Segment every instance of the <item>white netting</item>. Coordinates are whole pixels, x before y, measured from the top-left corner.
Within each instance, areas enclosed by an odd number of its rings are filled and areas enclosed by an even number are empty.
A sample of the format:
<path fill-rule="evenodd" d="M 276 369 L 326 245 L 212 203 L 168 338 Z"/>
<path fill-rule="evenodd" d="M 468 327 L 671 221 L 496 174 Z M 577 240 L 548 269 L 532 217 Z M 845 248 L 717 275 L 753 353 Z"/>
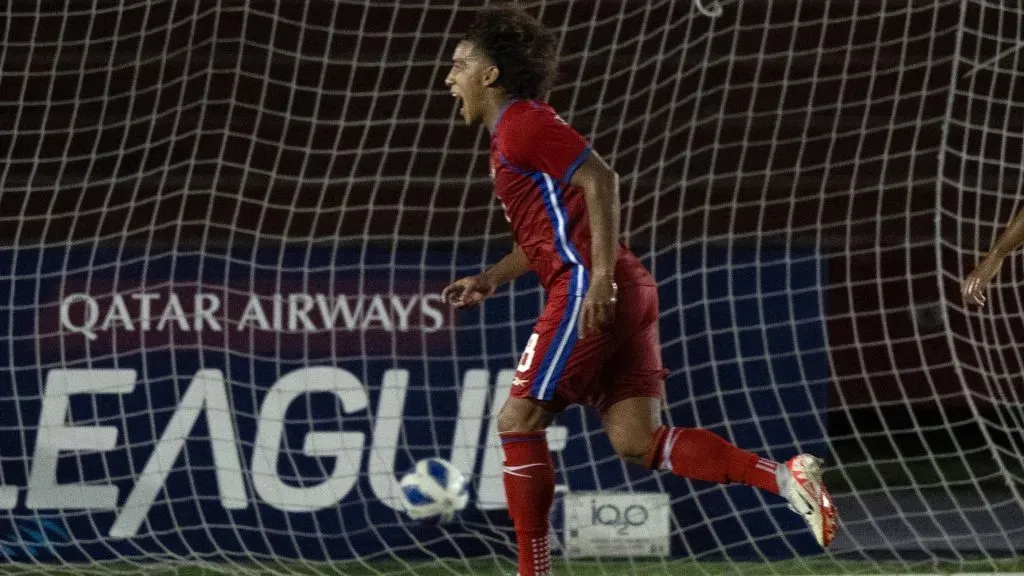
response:
<path fill-rule="evenodd" d="M 4 15 L 0 87 L 0 317 L 9 332 L 0 355 L 0 558 L 19 565 L 75 563 L 106 573 L 143 573 L 147 562 L 200 565 L 228 572 L 325 570 L 335 573 L 505 573 L 512 549 L 492 420 L 542 300 L 535 282 L 525 278 L 478 313 L 449 315 L 435 294 L 449 280 L 496 262 L 511 239 L 486 175 L 487 131 L 460 126 L 443 80 L 452 51 L 479 2 L 205 2 L 128 0 L 119 4 L 12 2 Z M 593 415 L 570 409 L 549 433 L 561 487 L 553 518 L 559 569 L 582 574 L 714 572 L 801 573 L 914 569 L 917 562 L 990 567 L 1024 548 L 1020 502 L 1022 329 L 1018 259 L 1000 278 L 988 310 L 964 316 L 955 285 L 1015 209 L 1021 183 L 1021 9 L 1009 2 L 892 0 L 723 2 L 720 10 L 680 1 L 524 2 L 559 34 L 561 74 L 551 102 L 620 172 L 624 234 L 660 280 L 662 353 L 669 369 L 667 419 L 676 425 L 709 427 L 738 444 L 779 460 L 805 450 L 823 455 L 844 522 L 832 552 L 820 559 L 804 526 L 778 498 L 627 470 L 613 455 Z M 671 504 L 670 556 L 629 560 L 565 558 L 580 538 L 568 499 L 594 491 L 668 493 Z M 412 524 L 397 511 L 397 476 L 420 457 L 446 456 L 474 478 L 474 498 L 459 522 L 445 529 Z M 651 525 L 610 527 L 620 537 L 655 529 Z M 636 500 L 653 517 L 665 511 L 652 501 Z"/>
<path fill-rule="evenodd" d="M 949 321 L 949 342 L 956 361 L 958 381 L 963 383 L 965 403 L 976 422 L 978 460 L 985 465 L 976 467 L 977 497 L 971 501 L 981 510 L 1020 510 L 1024 473 L 1021 464 L 1024 451 L 1024 345 L 1021 338 L 1024 318 L 1020 293 L 1020 253 L 1010 254 L 989 291 L 991 299 L 984 309 L 967 305 L 961 300 L 959 283 L 978 264 L 1023 205 L 1018 201 L 1024 182 L 1024 82 L 1020 78 L 1024 60 L 1021 48 L 1024 37 L 1024 7 L 1014 3 L 968 2 L 962 14 L 956 73 L 949 100 L 949 116 L 946 120 L 939 189 L 939 256 Z M 1015 516 L 997 513 L 983 537 L 998 547 L 1021 551 L 1024 529 Z"/>

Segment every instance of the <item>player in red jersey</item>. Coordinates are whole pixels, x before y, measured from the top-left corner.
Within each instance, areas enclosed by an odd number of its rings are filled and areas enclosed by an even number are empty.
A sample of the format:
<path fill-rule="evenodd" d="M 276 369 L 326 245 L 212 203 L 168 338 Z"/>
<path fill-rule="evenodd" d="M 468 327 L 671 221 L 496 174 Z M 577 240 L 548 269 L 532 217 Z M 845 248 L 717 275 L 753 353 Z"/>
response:
<path fill-rule="evenodd" d="M 575 402 L 597 409 L 613 448 L 623 459 L 654 470 L 663 469 L 688 478 L 721 483 L 739 482 L 785 496 L 794 510 L 803 515 L 819 543 L 826 547 L 834 536 L 836 514 L 822 480 L 819 459 L 804 453 L 781 465 L 734 446 L 708 430 L 664 427 L 660 421 L 666 372 L 661 362 L 658 332 L 658 300 L 656 282 L 632 252 L 618 241 L 620 213 L 617 175 L 589 144 L 542 100 L 555 73 L 555 44 L 554 36 L 528 14 L 513 8 L 481 10 L 465 38 L 455 47 L 452 69 L 444 81 L 461 104 L 460 113 L 466 124 L 481 122 L 491 131 L 490 173 L 514 238 L 513 252 L 481 274 L 458 280 L 445 289 L 442 297 L 455 308 L 471 306 L 494 294 L 497 287 L 532 269 L 547 292 L 547 302 L 520 359 L 509 398 L 497 417 L 504 454 L 504 481 L 509 511 L 516 529 L 520 576 L 549 575 L 548 520 L 556 480 L 544 433 L 556 413 Z"/>

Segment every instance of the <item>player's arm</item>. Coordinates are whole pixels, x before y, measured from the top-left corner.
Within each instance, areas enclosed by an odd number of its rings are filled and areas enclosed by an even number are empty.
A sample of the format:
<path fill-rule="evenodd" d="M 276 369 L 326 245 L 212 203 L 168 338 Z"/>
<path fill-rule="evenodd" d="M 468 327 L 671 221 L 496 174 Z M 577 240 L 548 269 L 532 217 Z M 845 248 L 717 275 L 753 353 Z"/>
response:
<path fill-rule="evenodd" d="M 519 277 L 530 269 L 528 260 L 518 243 L 514 243 L 512 252 L 507 255 L 501 260 L 486 270 L 483 274 L 496 288 Z"/>
<path fill-rule="evenodd" d="M 471 307 L 494 294 L 498 287 L 505 283 L 515 279 L 529 270 L 529 263 L 520 246 L 516 242 L 511 253 L 482 273 L 474 276 L 463 278 L 446 287 L 442 293 L 443 300 L 456 308 Z"/>
<path fill-rule="evenodd" d="M 572 176 L 571 183 L 584 191 L 591 235 L 591 282 L 584 301 L 580 322 L 580 337 L 597 331 L 614 319 L 617 287 L 614 282 L 614 276 L 618 245 L 620 218 L 620 203 L 618 191 L 618 176 L 596 152 L 591 151 L 586 159 Z"/>
<path fill-rule="evenodd" d="M 986 298 L 984 291 L 987 285 L 998 272 L 1005 257 L 1024 243 L 1024 208 L 1017 214 L 982 261 L 968 276 L 962 284 L 962 294 L 966 302 L 981 306 L 985 304 Z"/>

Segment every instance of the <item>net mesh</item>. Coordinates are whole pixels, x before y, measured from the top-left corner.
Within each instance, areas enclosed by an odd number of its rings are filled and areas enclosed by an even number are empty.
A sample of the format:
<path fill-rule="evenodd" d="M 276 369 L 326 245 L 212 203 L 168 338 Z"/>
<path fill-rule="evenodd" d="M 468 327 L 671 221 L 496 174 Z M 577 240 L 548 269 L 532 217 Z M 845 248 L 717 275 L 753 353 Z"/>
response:
<path fill-rule="evenodd" d="M 969 468 L 977 480 L 975 506 L 986 510 L 1014 509 L 1020 506 L 1022 481 L 1021 459 L 1022 381 L 1021 347 L 1019 339 L 1020 299 L 1014 285 L 1019 273 L 1019 257 L 1008 258 L 991 291 L 991 303 L 984 308 L 968 307 L 960 298 L 958 281 L 978 264 L 1020 207 L 1018 197 L 1024 177 L 1024 142 L 1019 129 L 1022 120 L 1024 87 L 1018 78 L 1022 60 L 1020 41 L 1024 32 L 1021 7 L 1007 3 L 971 2 L 962 10 L 955 79 L 950 88 L 948 116 L 945 120 L 938 200 L 940 287 L 946 298 L 949 324 L 948 339 L 955 363 L 957 380 L 962 383 L 965 403 L 979 433 L 966 448 L 978 454 L 981 464 Z M 999 547 L 1020 550 L 1020 530 L 1014 520 L 999 516 L 981 537 Z"/>
<path fill-rule="evenodd" d="M 443 81 L 452 51 L 480 3 L 329 1 L 52 3 L 12 2 L 4 15 L 0 92 L 0 238 L 0 317 L 8 327 L 0 380 L 0 556 L 13 564 L 78 563 L 105 572 L 143 572 L 153 560 L 236 572 L 261 570 L 496 574 L 511 571 L 512 534 L 505 508 L 493 419 L 544 296 L 533 280 L 520 280 L 481 311 L 453 316 L 435 295 L 447 281 L 494 263 L 512 240 L 486 174 L 487 131 L 461 126 Z M 616 459 L 592 414 L 572 408 L 549 431 L 560 487 L 553 518 L 559 567 L 590 574 L 730 568 L 783 573 L 914 569 L 918 562 L 999 563 L 1021 550 L 1021 309 L 1018 259 L 1002 271 L 986 310 L 965 310 L 956 285 L 1020 204 L 1022 141 L 1021 8 L 1008 1 L 723 2 L 719 7 L 672 1 L 523 2 L 559 35 L 560 77 L 549 99 L 620 174 L 624 236 L 660 282 L 662 355 L 670 372 L 665 418 L 674 425 L 707 427 L 744 447 L 780 461 L 804 450 L 823 455 L 843 524 L 833 549 L 821 559 L 802 523 L 778 499 L 741 487 L 717 487 L 628 469 Z M 590 560 L 572 555 L 570 498 L 595 492 L 669 494 L 668 557 Z M 397 477 L 420 457 L 447 457 L 473 477 L 474 499 L 457 524 L 444 528 L 412 524 L 397 509 Z M 653 536 L 654 527 L 611 527 L 630 537 Z"/>

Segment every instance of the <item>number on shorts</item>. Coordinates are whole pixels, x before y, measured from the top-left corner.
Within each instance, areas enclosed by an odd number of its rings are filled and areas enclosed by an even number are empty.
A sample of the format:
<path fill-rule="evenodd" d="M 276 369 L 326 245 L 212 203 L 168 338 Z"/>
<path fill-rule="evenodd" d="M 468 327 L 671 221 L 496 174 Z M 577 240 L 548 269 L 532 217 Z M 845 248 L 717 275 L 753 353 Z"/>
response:
<path fill-rule="evenodd" d="M 524 350 L 521 356 L 520 361 L 517 367 L 517 372 L 523 372 L 528 370 L 532 364 L 534 357 L 535 347 L 539 339 L 539 334 L 533 333 L 530 337 Z"/>

